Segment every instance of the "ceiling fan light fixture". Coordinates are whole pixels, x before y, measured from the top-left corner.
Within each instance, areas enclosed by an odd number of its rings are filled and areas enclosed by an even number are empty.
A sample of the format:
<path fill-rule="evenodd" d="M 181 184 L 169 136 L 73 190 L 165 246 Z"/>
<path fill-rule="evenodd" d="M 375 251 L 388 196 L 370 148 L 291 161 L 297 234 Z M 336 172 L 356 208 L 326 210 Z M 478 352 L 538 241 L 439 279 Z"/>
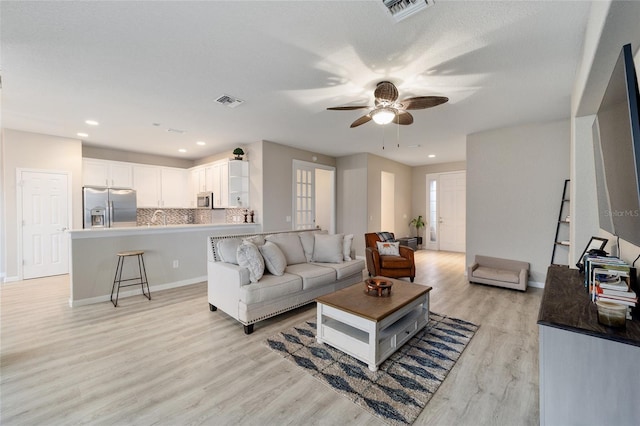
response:
<path fill-rule="evenodd" d="M 378 124 L 383 125 L 390 123 L 396 115 L 396 111 L 394 109 L 385 107 L 374 110 L 371 114 L 371 116 L 374 122 Z"/>

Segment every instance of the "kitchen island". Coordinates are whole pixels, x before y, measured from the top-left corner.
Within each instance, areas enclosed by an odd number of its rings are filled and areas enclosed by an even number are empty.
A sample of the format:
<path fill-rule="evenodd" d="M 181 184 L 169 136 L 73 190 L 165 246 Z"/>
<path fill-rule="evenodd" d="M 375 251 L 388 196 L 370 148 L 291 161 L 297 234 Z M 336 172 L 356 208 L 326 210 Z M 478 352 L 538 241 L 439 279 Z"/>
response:
<path fill-rule="evenodd" d="M 74 230 L 69 231 L 70 239 L 70 307 L 109 301 L 113 282 L 117 259 L 116 252 L 143 249 L 147 275 L 152 296 L 155 291 L 203 282 L 207 280 L 207 254 L 206 245 L 208 236 L 244 234 L 261 232 L 261 224 L 200 224 L 106 228 Z M 132 276 L 137 272 L 137 263 L 131 262 L 125 265 L 123 277 Z M 138 287 L 130 287 L 134 290 L 121 291 L 120 296 L 121 300 L 125 297 L 142 293 Z"/>

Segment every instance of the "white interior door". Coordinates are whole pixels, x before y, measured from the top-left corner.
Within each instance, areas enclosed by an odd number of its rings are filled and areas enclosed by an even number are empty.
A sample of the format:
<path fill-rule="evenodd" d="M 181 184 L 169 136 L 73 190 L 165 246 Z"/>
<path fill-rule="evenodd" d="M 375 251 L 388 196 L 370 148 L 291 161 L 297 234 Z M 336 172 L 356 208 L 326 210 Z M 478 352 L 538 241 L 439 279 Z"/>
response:
<path fill-rule="evenodd" d="M 321 228 L 335 234 L 336 217 L 335 212 L 335 167 L 297 160 L 293 160 L 293 230 Z"/>
<path fill-rule="evenodd" d="M 294 197 L 294 230 L 309 229 L 313 229 L 316 227 L 315 214 L 315 171 L 313 167 L 302 164 L 296 164 L 294 167 L 294 184 L 295 188 Z"/>
<path fill-rule="evenodd" d="M 466 238 L 466 172 L 445 173 L 439 176 L 439 198 L 438 196 L 439 215 L 438 219 L 439 225 L 439 249 L 447 251 L 461 252 L 465 252 Z"/>
<path fill-rule="evenodd" d="M 23 278 L 27 279 L 55 275 L 65 274 L 69 272 L 68 236 L 64 231 L 69 227 L 68 184 L 69 177 L 66 173 L 21 171 L 19 181 L 21 185 L 21 207 Z"/>

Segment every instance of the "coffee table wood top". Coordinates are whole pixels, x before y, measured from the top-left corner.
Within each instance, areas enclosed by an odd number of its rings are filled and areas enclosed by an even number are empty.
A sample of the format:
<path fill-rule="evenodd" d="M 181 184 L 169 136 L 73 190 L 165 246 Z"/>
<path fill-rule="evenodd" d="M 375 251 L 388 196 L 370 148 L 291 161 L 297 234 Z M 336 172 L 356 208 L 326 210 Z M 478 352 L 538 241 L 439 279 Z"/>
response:
<path fill-rule="evenodd" d="M 366 286 L 364 282 L 357 283 L 351 286 L 320 297 L 316 299 L 317 302 L 333 307 L 376 322 L 380 321 L 389 315 L 427 293 L 432 289 L 432 287 L 385 277 L 376 277 L 394 282 L 390 295 L 381 297 L 365 294 Z"/>

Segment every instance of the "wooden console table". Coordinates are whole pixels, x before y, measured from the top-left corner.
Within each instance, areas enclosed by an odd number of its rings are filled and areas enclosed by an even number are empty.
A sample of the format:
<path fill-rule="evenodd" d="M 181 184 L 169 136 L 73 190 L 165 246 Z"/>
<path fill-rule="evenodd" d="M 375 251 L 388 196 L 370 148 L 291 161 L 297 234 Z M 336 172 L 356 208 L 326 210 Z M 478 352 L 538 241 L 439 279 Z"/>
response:
<path fill-rule="evenodd" d="M 632 321 L 627 320 L 625 329 L 616 329 L 598 324 L 596 305 L 590 301 L 587 290 L 583 284 L 583 276 L 577 270 L 559 266 L 550 266 L 548 272 L 538 317 L 539 333 L 540 425 L 637 425 L 640 420 L 640 405 L 637 400 L 640 393 L 640 323 L 637 310 Z"/>

